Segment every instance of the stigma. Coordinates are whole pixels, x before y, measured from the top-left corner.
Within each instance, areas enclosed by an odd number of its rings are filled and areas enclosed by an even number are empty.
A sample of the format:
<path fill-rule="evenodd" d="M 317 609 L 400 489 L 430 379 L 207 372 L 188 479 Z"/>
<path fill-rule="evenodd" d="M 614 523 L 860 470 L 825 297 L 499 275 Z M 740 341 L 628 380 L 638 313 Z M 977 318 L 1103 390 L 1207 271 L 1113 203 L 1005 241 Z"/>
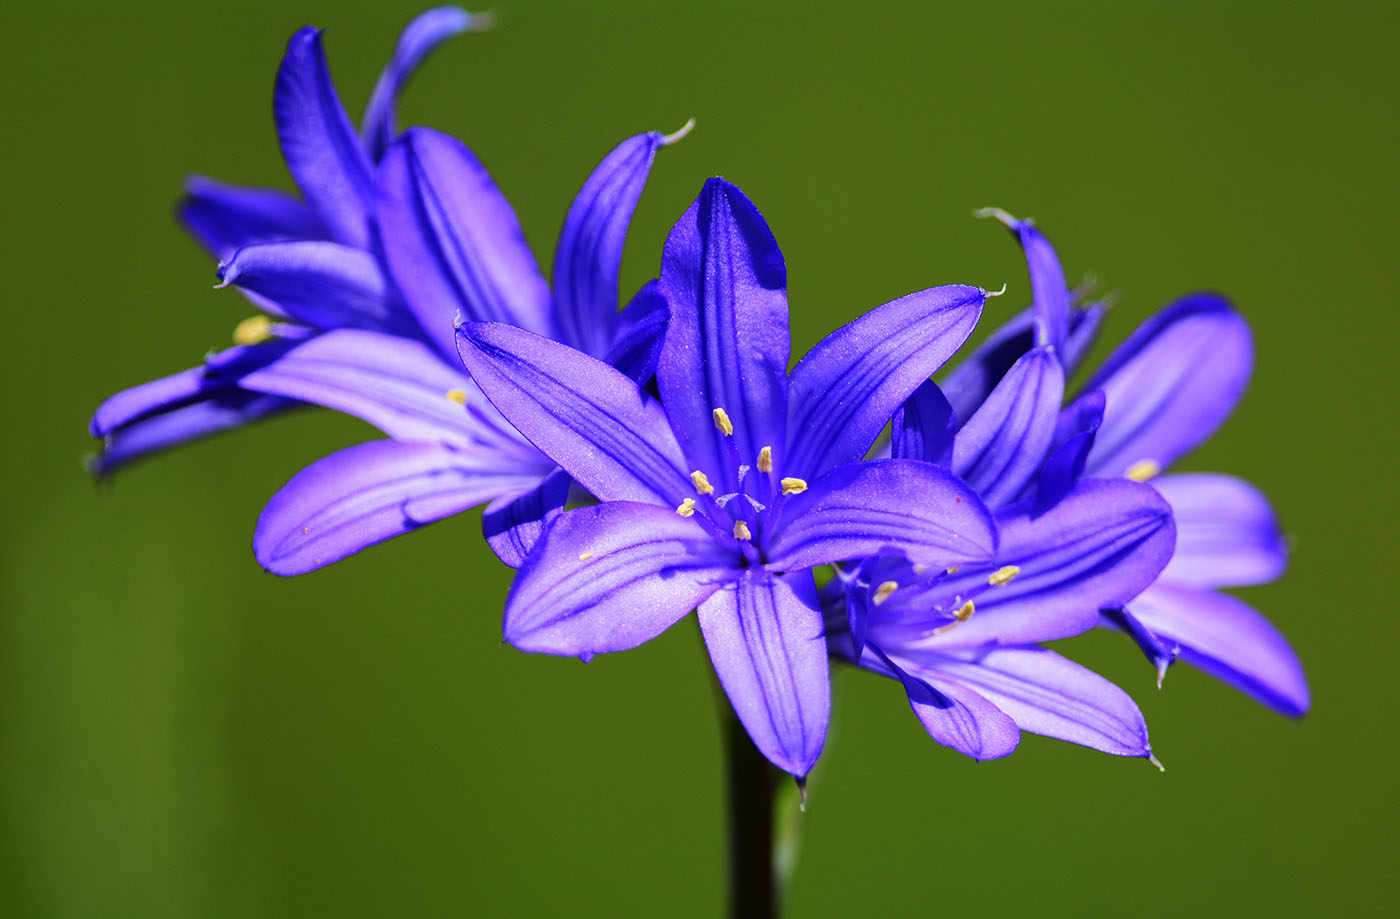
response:
<path fill-rule="evenodd" d="M 465 406 L 469 395 L 463 390 L 459 389 L 451 389 L 445 394 L 447 399 L 459 405 Z"/>
<path fill-rule="evenodd" d="M 885 581 L 880 583 L 874 592 L 872 599 L 872 603 L 877 606 L 883 604 L 898 588 L 898 583 L 894 581 Z"/>
<path fill-rule="evenodd" d="M 725 436 L 732 436 L 733 432 L 733 425 L 725 409 L 721 407 L 713 408 L 712 416 L 717 429 L 721 431 Z"/>
<path fill-rule="evenodd" d="M 803 479 L 794 477 L 785 477 L 780 480 L 781 491 L 782 495 L 789 495 L 802 493 L 807 490 L 808 486 L 807 482 Z"/>
<path fill-rule="evenodd" d="M 239 322 L 236 326 L 233 333 L 233 341 L 238 345 L 250 346 L 266 341 L 273 337 L 272 324 L 269 317 L 259 315 L 247 318 Z"/>
<path fill-rule="evenodd" d="M 691 498 L 685 498 L 677 508 L 675 512 L 682 517 L 690 517 L 694 515 L 696 503 L 695 499 Z"/>
<path fill-rule="evenodd" d="M 1012 581 L 1020 572 L 1020 567 L 1013 565 L 1008 565 L 1002 567 L 990 575 L 988 579 L 988 585 L 995 587 L 1004 586 Z"/>
<path fill-rule="evenodd" d="M 1158 475 L 1162 470 L 1161 464 L 1151 459 L 1141 459 L 1130 465 L 1124 474 L 1126 478 L 1140 482 L 1144 482 Z"/>
<path fill-rule="evenodd" d="M 751 540 L 752 536 L 751 532 L 746 522 L 742 520 L 736 520 L 733 529 L 733 535 L 735 539 L 746 541 Z"/>

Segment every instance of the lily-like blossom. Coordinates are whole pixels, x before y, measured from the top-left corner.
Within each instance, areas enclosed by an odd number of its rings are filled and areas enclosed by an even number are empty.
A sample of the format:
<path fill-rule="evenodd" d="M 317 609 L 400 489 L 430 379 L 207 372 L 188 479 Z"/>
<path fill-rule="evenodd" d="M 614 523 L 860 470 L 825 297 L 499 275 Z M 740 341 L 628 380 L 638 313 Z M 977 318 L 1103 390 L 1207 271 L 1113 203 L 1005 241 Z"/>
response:
<path fill-rule="evenodd" d="M 862 460 L 896 408 L 961 344 L 976 323 L 987 293 L 976 287 L 946 286 L 914 293 L 877 308 L 822 340 L 790 373 L 785 261 L 761 214 L 736 186 L 712 178 L 669 234 L 657 288 L 671 316 L 656 374 L 659 401 L 601 360 L 518 328 L 492 323 L 465 323 L 458 334 L 462 356 L 473 377 L 506 418 L 602 502 L 560 514 L 522 566 L 506 603 L 504 638 L 522 650 L 583 656 L 628 649 L 653 638 L 695 609 L 712 663 L 732 706 L 761 753 L 799 779 L 807 774 L 821 751 L 829 716 L 829 671 L 812 567 L 892 550 L 933 568 L 984 562 L 996 556 L 996 532 L 991 515 L 975 492 L 942 467 L 912 459 Z"/>
<path fill-rule="evenodd" d="M 253 546 L 259 562 L 276 574 L 301 574 L 475 504 L 492 501 L 484 520 L 492 546 L 507 563 L 519 563 L 548 517 L 563 506 L 570 480 L 500 417 L 463 370 L 452 339 L 454 320 L 500 320 L 563 340 L 612 363 L 641 381 L 652 375 L 666 312 L 655 292 L 645 290 L 619 315 L 617 278 L 626 231 L 657 150 L 680 135 L 640 134 L 625 141 L 600 162 L 568 210 L 556 251 L 554 291 L 544 282 L 509 204 L 469 150 L 455 139 L 423 127 L 395 136 L 393 99 L 419 60 L 442 39 L 472 27 L 474 19 L 458 8 L 430 10 L 410 23 L 371 98 L 360 135 L 355 133 L 329 78 L 318 29 L 297 31 L 279 68 L 274 107 L 283 155 L 304 199 L 196 181 L 180 213 L 187 226 L 219 257 L 221 286 L 237 286 L 268 314 L 239 325 L 240 346 L 207 358 L 204 366 L 118 394 L 99 407 L 91 428 L 107 442 L 97 467 L 103 471 L 143 454 L 301 404 L 323 405 L 366 420 L 390 437 L 341 450 L 305 468 L 273 497 L 259 519 Z"/>

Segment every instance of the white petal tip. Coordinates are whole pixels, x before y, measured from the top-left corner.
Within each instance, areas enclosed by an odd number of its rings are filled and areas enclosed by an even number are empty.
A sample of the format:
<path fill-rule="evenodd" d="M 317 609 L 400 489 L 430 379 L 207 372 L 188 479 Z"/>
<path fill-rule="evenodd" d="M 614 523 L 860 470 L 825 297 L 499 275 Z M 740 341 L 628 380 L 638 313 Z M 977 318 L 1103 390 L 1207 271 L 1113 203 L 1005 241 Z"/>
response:
<path fill-rule="evenodd" d="M 1003 283 L 1000 289 L 995 291 L 984 290 L 984 296 L 988 299 L 1001 296 L 1005 294 L 1008 288 L 1006 283 Z"/>
<path fill-rule="evenodd" d="M 992 218 L 997 220 L 1010 229 L 1017 229 L 1021 221 L 1002 209 L 993 207 L 988 207 L 977 210 L 973 212 L 975 217 L 983 219 L 988 218 Z"/>
<path fill-rule="evenodd" d="M 469 14 L 469 20 L 466 30 L 470 32 L 478 32 L 491 30 L 499 23 L 500 14 L 492 9 L 480 12 Z"/>
<path fill-rule="evenodd" d="M 1164 765 L 1159 761 L 1155 755 L 1149 752 L 1146 757 L 1151 764 L 1155 766 L 1162 774 L 1166 771 Z"/>
<path fill-rule="evenodd" d="M 673 133 L 662 135 L 660 142 L 662 146 L 669 146 L 683 139 L 692 131 L 697 121 L 692 117 L 680 128 Z"/>

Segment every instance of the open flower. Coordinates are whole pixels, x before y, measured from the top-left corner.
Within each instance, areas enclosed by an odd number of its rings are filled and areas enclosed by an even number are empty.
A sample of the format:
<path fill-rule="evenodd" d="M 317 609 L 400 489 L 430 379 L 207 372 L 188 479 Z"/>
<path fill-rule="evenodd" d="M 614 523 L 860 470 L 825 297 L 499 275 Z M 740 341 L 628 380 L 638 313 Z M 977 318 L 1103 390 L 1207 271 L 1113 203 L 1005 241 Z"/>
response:
<path fill-rule="evenodd" d="M 824 339 L 788 374 L 789 339 L 784 259 L 761 215 L 735 185 L 711 178 L 666 240 L 658 289 L 670 308 L 670 321 L 656 377 L 661 401 L 654 401 L 632 380 L 588 355 L 508 325 L 465 323 L 458 338 L 468 370 L 505 417 L 603 503 L 558 516 L 520 570 L 507 603 L 504 637 L 522 650 L 585 656 L 635 647 L 696 610 L 712 663 L 738 717 L 763 755 L 800 779 L 820 754 L 829 716 L 829 666 L 811 566 L 896 550 L 918 563 L 942 567 L 988 560 L 996 551 L 995 526 L 978 496 L 943 468 L 913 459 L 860 462 L 897 406 L 962 343 L 978 319 L 986 292 L 958 285 L 922 291 L 881 306 Z"/>

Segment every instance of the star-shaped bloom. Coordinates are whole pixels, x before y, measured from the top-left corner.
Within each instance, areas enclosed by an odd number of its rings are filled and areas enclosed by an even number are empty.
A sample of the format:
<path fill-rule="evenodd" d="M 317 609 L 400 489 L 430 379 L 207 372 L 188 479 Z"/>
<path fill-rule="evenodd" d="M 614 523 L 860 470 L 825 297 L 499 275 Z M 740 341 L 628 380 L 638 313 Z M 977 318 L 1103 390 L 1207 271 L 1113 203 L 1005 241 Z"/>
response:
<path fill-rule="evenodd" d="M 493 547 L 507 563 L 518 563 L 547 519 L 563 506 L 570 480 L 497 414 L 462 369 L 452 337 L 454 320 L 504 321 L 569 342 L 642 380 L 652 375 L 666 313 L 654 291 L 645 290 L 619 315 L 617 277 L 626 231 L 657 150 L 675 138 L 652 132 L 631 137 L 606 156 L 588 179 L 567 213 L 556 252 L 554 291 L 544 282 L 509 204 L 467 147 L 446 135 L 420 127 L 395 136 L 393 99 L 419 60 L 443 38 L 471 27 L 474 19 L 459 9 L 430 10 L 410 23 L 372 97 L 359 135 L 353 129 L 328 74 L 318 29 L 306 28 L 293 35 L 278 73 L 274 108 L 283 155 L 304 200 L 265 190 L 231 188 L 196 179 L 180 214 L 185 223 L 220 259 L 221 286 L 236 285 L 268 314 L 240 325 L 241 345 L 206 359 L 204 366 L 115 395 L 99 408 L 91 427 L 107 444 L 98 466 L 104 471 L 143 454 L 305 403 L 321 405 L 363 418 L 389 436 L 332 454 L 304 469 L 273 497 L 258 523 L 253 547 L 260 563 L 278 574 L 300 574 L 483 501 L 494 501 L 484 520 Z"/>
<path fill-rule="evenodd" d="M 694 608 L 716 672 L 738 716 L 765 757 L 797 777 L 806 776 L 821 750 L 829 715 L 829 667 L 812 566 L 896 550 L 917 563 L 940 567 L 984 562 L 996 553 L 995 527 L 980 498 L 944 468 L 914 459 L 861 461 L 898 405 L 962 343 L 979 317 L 986 291 L 965 285 L 933 288 L 887 303 L 825 338 L 788 373 L 789 338 L 784 259 L 762 216 L 736 186 L 712 178 L 672 231 L 665 246 L 658 288 L 671 316 L 656 376 L 659 402 L 605 362 L 509 325 L 468 322 L 459 333 L 463 361 L 504 416 L 602 502 L 559 515 L 520 570 L 506 604 L 505 639 L 522 650 L 585 656 L 634 647 L 661 633 Z"/>

